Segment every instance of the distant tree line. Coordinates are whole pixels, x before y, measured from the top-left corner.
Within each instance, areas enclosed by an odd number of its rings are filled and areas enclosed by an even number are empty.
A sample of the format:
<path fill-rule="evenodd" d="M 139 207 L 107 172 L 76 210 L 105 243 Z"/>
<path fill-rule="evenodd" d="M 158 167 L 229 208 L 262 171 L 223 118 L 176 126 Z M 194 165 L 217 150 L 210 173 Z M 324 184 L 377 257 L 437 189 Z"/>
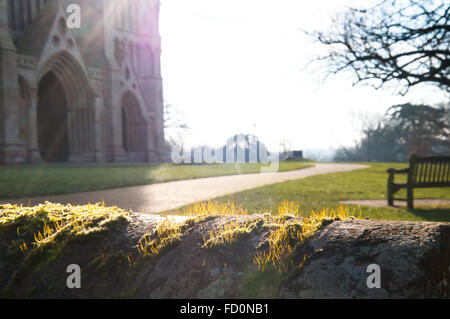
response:
<path fill-rule="evenodd" d="M 336 161 L 368 161 L 391 162 L 406 162 L 412 154 L 416 154 L 420 156 L 445 155 L 450 155 L 450 103 L 436 107 L 421 105 L 405 104 L 392 106 L 380 120 L 374 125 L 369 125 L 363 129 L 363 137 L 354 147 L 350 148 L 341 147 L 336 153 L 335 158 Z"/>

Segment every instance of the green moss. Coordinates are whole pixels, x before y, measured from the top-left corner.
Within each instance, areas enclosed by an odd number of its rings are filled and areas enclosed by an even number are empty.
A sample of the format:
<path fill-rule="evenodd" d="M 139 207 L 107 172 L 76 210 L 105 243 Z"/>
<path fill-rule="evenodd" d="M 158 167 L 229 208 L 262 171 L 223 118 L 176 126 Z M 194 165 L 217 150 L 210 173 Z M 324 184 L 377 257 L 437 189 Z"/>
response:
<path fill-rule="evenodd" d="M 273 299 L 277 297 L 279 289 L 281 284 L 286 278 L 286 273 L 281 273 L 272 268 L 270 268 L 264 271 L 255 271 L 249 274 L 244 280 L 242 292 L 242 298 L 246 299 L 269 298 Z"/>
<path fill-rule="evenodd" d="M 21 287 L 34 286 L 39 284 L 42 279 L 42 275 L 50 265 L 55 264 L 63 254 L 68 245 L 76 242 L 78 244 L 96 240 L 105 236 L 128 222 L 125 212 L 115 207 L 109 208 L 102 205 L 69 206 L 48 203 L 33 207 L 23 207 L 11 205 L 0 205 L 0 228 L 2 238 L 7 244 L 0 248 L 5 249 L 7 260 L 6 267 L 12 271 L 11 277 L 4 276 L 2 280 L 5 284 L 2 291 L 2 296 L 28 296 L 29 291 L 25 291 Z M 102 260 L 103 266 L 107 268 L 109 260 Z"/>
<path fill-rule="evenodd" d="M 134 269 L 128 273 L 128 283 L 127 288 L 124 293 L 122 297 L 129 298 L 134 298 L 141 287 L 145 282 L 145 279 L 152 269 L 156 261 L 156 257 L 140 261 L 138 266 L 140 270 Z M 143 268 L 146 271 L 142 271 Z"/>
<path fill-rule="evenodd" d="M 29 254 L 25 257 L 20 265 L 11 277 L 11 279 L 7 286 L 6 285 L 5 291 L 8 291 L 11 287 L 13 285 L 20 280 L 25 277 L 31 276 L 38 273 L 44 269 L 50 264 L 58 259 L 58 258 L 62 253 L 67 242 L 63 241 L 58 243 L 53 243 L 44 248 L 39 248 L 31 250 Z"/>

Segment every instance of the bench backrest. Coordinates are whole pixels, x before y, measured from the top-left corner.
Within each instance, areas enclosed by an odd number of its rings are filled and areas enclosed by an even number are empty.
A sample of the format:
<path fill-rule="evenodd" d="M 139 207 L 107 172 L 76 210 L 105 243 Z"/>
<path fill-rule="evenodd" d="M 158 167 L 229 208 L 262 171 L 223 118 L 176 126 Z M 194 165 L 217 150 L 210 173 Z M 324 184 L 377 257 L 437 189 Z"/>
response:
<path fill-rule="evenodd" d="M 439 187 L 450 186 L 450 156 L 446 157 L 424 157 L 412 156 L 410 160 L 410 172 L 408 177 L 409 181 L 413 186 L 418 187 Z"/>

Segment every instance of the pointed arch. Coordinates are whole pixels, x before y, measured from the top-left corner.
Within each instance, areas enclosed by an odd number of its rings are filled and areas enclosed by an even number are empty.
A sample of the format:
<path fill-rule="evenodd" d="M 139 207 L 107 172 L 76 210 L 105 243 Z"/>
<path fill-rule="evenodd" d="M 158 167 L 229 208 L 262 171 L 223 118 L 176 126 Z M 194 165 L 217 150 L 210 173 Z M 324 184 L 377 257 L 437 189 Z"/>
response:
<path fill-rule="evenodd" d="M 43 64 L 38 73 L 37 80 L 37 85 L 49 74 L 53 74 L 58 80 L 64 92 L 66 103 L 67 102 L 69 151 L 70 155 L 69 161 L 90 161 L 95 160 L 94 150 L 95 148 L 94 123 L 94 110 L 92 106 L 93 100 L 92 90 L 89 84 L 89 80 L 86 72 L 82 65 L 67 51 L 63 50 L 52 56 Z"/>
<path fill-rule="evenodd" d="M 69 157 L 68 128 L 68 123 L 67 100 L 63 90 L 61 81 L 57 78 L 54 72 L 50 71 L 43 77 L 39 83 L 38 91 L 37 120 L 38 145 L 41 158 L 47 162 L 63 162 L 67 161 Z"/>
<path fill-rule="evenodd" d="M 122 113 L 122 139 L 124 150 L 128 153 L 130 160 L 139 161 L 145 161 L 146 157 L 148 138 L 148 130 L 149 124 L 143 115 L 140 108 L 138 100 L 134 94 L 129 91 L 127 91 L 122 97 L 121 101 L 122 105 L 121 109 Z"/>

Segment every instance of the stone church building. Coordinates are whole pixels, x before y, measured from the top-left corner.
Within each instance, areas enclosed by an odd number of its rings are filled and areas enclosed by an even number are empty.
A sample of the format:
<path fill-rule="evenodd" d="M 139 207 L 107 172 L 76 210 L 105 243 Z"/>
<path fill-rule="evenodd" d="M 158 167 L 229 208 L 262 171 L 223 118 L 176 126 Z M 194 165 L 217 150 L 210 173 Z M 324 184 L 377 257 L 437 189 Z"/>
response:
<path fill-rule="evenodd" d="M 167 157 L 164 139 L 162 78 L 160 67 L 161 41 L 158 28 L 159 0 L 0 0 L 0 164 L 52 162 L 161 162 Z M 75 28 L 69 24 L 74 3 L 80 10 L 80 26 Z"/>

